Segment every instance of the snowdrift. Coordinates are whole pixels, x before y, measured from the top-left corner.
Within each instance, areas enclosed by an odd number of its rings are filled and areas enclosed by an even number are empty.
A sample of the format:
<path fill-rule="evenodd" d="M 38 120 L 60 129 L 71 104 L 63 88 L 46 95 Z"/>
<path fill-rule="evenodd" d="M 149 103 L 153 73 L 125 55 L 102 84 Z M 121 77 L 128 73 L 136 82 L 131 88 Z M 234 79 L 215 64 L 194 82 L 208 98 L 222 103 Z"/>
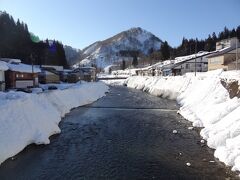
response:
<path fill-rule="evenodd" d="M 156 96 L 172 99 L 176 99 L 180 106 L 179 113 L 188 120 L 192 122 L 195 127 L 203 127 L 200 133 L 202 137 L 206 140 L 209 147 L 216 149 L 215 154 L 213 154 L 227 165 L 232 166 L 232 170 L 240 170 L 240 98 L 235 97 L 231 98 L 229 97 L 229 93 L 227 89 L 223 87 L 221 80 L 227 83 L 233 81 L 238 81 L 238 85 L 240 85 L 240 71 L 225 72 L 221 70 L 217 70 L 204 73 L 198 73 L 196 77 L 191 73 L 182 76 L 170 77 L 143 77 L 137 76 L 128 78 L 124 83 L 129 87 L 139 89 Z"/>
<path fill-rule="evenodd" d="M 49 136 L 61 132 L 58 125 L 64 115 L 69 112 L 72 108 L 91 103 L 104 96 L 108 89 L 108 88 L 104 83 L 98 82 L 100 83 L 84 83 L 73 86 L 67 89 L 50 91 L 46 93 L 36 94 L 29 94 L 21 92 L 16 92 L 0 93 L 0 163 L 6 160 L 6 159 L 15 155 L 22 150 L 28 145 L 33 143 L 38 144 L 50 144 Z"/>

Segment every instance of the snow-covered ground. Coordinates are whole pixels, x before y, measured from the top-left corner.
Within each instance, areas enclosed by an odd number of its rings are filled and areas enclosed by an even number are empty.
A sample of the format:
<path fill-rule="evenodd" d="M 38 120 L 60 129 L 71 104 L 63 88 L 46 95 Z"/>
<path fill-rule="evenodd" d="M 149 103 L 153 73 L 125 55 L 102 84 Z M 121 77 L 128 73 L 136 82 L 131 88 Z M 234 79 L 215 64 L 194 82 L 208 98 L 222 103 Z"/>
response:
<path fill-rule="evenodd" d="M 207 145 L 212 148 L 216 149 L 214 155 L 226 164 L 226 165 L 231 166 L 233 171 L 238 170 L 240 171 L 240 99 L 236 97 L 231 99 L 229 96 L 229 92 L 225 89 L 221 83 L 221 80 L 230 81 L 237 80 L 240 86 L 240 71 L 225 72 L 221 70 L 217 70 L 204 73 L 198 73 L 196 77 L 190 73 L 183 76 L 167 77 L 155 77 L 133 76 L 128 78 L 125 82 L 128 87 L 139 89 L 147 92 L 153 95 L 177 100 L 180 105 L 179 113 L 194 124 L 192 126 L 203 127 L 200 133 L 203 139 L 207 140 Z"/>
<path fill-rule="evenodd" d="M 124 79 L 121 79 L 117 80 L 100 80 L 103 82 L 108 85 L 113 86 L 123 86 L 125 81 Z"/>
<path fill-rule="evenodd" d="M 61 120 L 72 108 L 91 103 L 104 96 L 108 90 L 108 86 L 101 82 L 97 83 L 85 83 L 73 85 L 67 88 L 63 86 L 63 90 L 57 90 L 36 94 L 35 93 L 29 94 L 21 92 L 0 92 L 0 163 L 22 151 L 26 146 L 33 143 L 38 144 L 50 144 L 49 136 L 60 132 L 58 125 Z"/>

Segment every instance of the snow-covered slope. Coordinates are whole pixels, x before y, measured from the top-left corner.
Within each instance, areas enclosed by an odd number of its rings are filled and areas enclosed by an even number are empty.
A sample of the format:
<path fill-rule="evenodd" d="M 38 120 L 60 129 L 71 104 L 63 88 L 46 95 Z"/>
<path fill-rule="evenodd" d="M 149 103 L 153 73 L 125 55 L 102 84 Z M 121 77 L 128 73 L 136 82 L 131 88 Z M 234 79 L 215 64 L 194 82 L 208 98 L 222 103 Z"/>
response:
<path fill-rule="evenodd" d="M 160 49 L 160 46 L 162 42 L 160 39 L 151 33 L 147 31 L 140 28 L 132 28 L 130 29 L 122 32 L 110 38 L 103 41 L 98 41 L 89 46 L 82 50 L 82 58 L 80 63 L 83 64 L 95 64 L 99 67 L 105 67 L 114 63 L 114 62 L 121 61 L 122 59 L 118 57 L 120 56 L 119 52 L 122 51 L 138 51 L 143 54 L 148 54 L 149 50 L 152 49 L 156 50 Z"/>
<path fill-rule="evenodd" d="M 232 170 L 236 170 L 240 171 L 240 98 L 236 97 L 230 98 L 229 91 L 223 87 L 222 82 L 238 82 L 238 94 L 240 90 L 240 71 L 231 71 L 225 72 L 221 70 L 214 71 L 210 71 L 205 73 L 198 73 L 196 78 L 193 73 L 189 73 L 183 76 L 158 77 L 136 76 L 129 77 L 126 81 L 127 86 L 133 88 L 140 89 L 153 95 L 177 100 L 181 107 L 179 113 L 184 117 L 193 123 L 193 126 L 204 127 L 201 131 L 201 136 L 206 140 L 209 147 L 216 149 L 214 155 L 227 165 L 232 166 Z"/>

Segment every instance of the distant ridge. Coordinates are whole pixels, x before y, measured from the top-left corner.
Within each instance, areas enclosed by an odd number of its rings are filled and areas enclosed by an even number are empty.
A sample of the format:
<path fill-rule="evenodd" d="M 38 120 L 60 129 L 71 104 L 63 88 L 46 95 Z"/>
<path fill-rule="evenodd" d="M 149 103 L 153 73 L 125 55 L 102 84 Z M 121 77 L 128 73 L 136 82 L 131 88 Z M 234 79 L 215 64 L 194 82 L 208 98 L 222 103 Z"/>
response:
<path fill-rule="evenodd" d="M 102 41 L 98 41 L 90 45 L 82 50 L 81 55 L 80 61 L 75 64 L 79 64 L 89 65 L 94 64 L 98 66 L 99 67 L 105 67 L 114 63 L 115 62 L 121 61 L 121 58 L 119 58 L 119 52 L 122 51 L 138 51 L 143 54 L 147 55 L 151 49 L 154 50 L 159 50 L 162 43 L 162 40 L 161 40 L 157 37 L 151 33 L 139 27 L 135 27 L 137 28 L 132 28 L 115 35 L 114 36 Z"/>

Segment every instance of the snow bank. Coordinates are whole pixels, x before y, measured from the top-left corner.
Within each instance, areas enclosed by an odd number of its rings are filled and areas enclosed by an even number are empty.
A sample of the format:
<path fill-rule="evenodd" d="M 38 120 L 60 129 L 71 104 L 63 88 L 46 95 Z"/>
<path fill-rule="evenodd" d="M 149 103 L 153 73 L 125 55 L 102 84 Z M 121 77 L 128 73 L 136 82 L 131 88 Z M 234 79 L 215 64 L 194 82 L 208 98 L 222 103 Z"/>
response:
<path fill-rule="evenodd" d="M 232 166 L 232 170 L 240 170 L 240 99 L 236 97 L 230 99 L 228 90 L 223 87 L 221 80 L 225 80 L 225 82 L 230 82 L 234 79 L 240 86 L 240 71 L 231 71 L 225 72 L 221 70 L 217 70 L 204 73 L 198 73 L 196 77 L 191 73 L 182 76 L 168 77 L 139 77 L 141 76 L 129 77 L 125 82 L 128 87 L 139 89 L 154 95 L 177 100 L 181 107 L 179 113 L 184 117 L 193 123 L 193 126 L 204 127 L 199 134 L 206 140 L 209 147 L 216 149 L 215 154 L 213 154 L 227 165 Z"/>
<path fill-rule="evenodd" d="M 34 94 L 29 94 L 21 92 L 10 92 L 6 93 L 0 92 L 0 143 L 0 163 L 6 160 L 6 159 L 15 155 L 22 150 L 28 145 L 33 143 L 38 144 L 50 144 L 49 136 L 60 132 L 58 125 L 64 115 L 69 112 L 72 108 L 88 104 L 104 96 L 108 89 L 108 87 L 103 83 L 99 82 L 97 83 L 86 83 L 75 85 L 68 89 L 50 91 L 46 93 Z"/>
<path fill-rule="evenodd" d="M 113 86 L 123 86 L 125 81 L 124 79 L 119 79 L 121 80 L 100 80 L 103 82 L 108 85 Z"/>

